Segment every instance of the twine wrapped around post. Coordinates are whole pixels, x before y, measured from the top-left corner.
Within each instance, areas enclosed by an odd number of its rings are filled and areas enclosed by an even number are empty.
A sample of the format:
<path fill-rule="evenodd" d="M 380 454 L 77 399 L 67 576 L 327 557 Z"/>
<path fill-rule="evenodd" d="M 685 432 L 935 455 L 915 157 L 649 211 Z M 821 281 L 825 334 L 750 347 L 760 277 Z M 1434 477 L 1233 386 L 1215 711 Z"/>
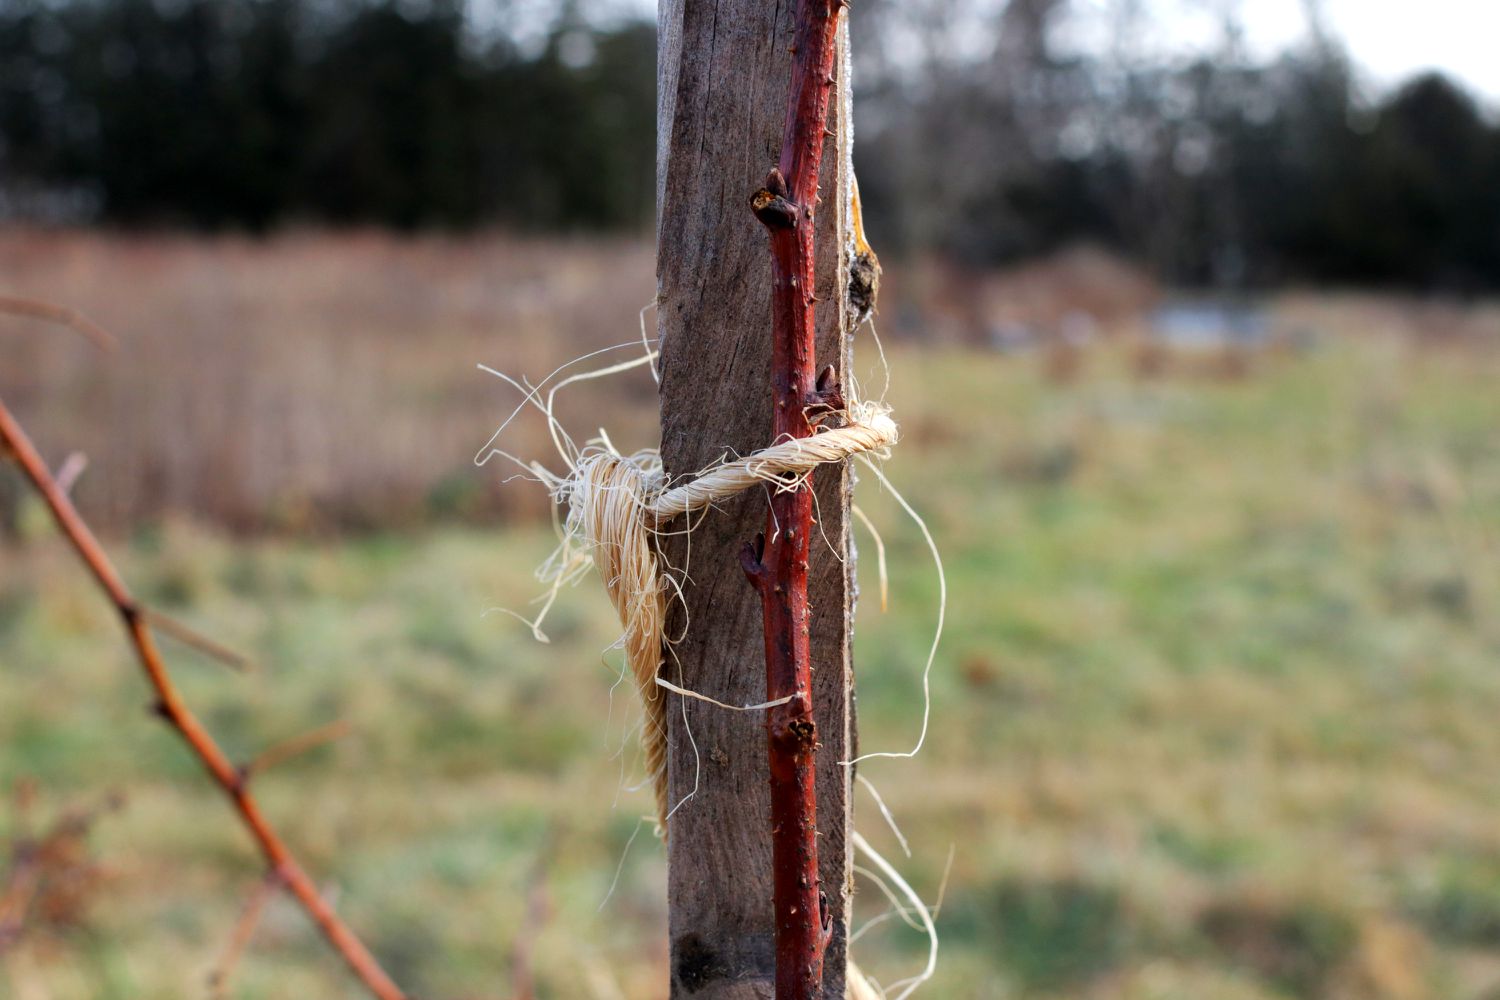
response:
<path fill-rule="evenodd" d="M 555 579 L 569 577 L 583 554 L 588 553 L 606 588 L 623 627 L 621 643 L 645 711 L 642 740 L 645 764 L 654 786 L 659 834 L 665 836 L 669 811 L 666 768 L 666 708 L 662 687 L 679 690 L 659 677 L 667 648 L 664 632 L 670 585 L 659 563 L 654 540 L 662 525 L 676 517 L 698 511 L 755 485 L 787 490 L 802 482 L 820 465 L 841 462 L 857 454 L 886 451 L 898 441 L 899 431 L 885 404 L 853 403 L 844 412 L 845 426 L 826 428 L 808 438 L 784 440 L 745 457 L 721 462 L 686 483 L 669 487 L 654 448 L 625 457 L 602 443 L 583 450 L 568 478 L 546 477 L 555 498 L 569 508 L 564 530 L 564 557 L 553 564 Z"/>

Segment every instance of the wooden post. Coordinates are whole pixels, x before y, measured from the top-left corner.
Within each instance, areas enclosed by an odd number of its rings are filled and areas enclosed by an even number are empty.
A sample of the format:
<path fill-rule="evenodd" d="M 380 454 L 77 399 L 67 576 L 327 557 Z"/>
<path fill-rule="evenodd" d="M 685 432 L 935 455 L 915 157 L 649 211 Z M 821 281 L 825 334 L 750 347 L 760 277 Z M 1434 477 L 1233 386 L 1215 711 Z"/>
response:
<path fill-rule="evenodd" d="M 748 203 L 781 156 L 797 5 L 750 0 L 664 0 L 659 6 L 658 267 L 663 460 L 669 475 L 690 475 L 732 452 L 744 454 L 771 444 L 772 279 L 767 235 Z M 769 790 L 765 721 L 761 713 L 737 713 L 670 696 L 668 766 L 672 805 L 681 802 L 668 825 L 672 997 L 723 1000 L 772 997 L 775 968 Z M 809 579 L 814 713 L 817 725 L 818 862 L 831 924 L 821 996 L 843 1000 L 847 956 L 850 794 L 848 760 L 852 747 L 850 647 L 853 584 L 847 521 L 850 479 L 845 468 L 825 468 L 815 476 L 817 503 Z M 691 536 L 665 540 L 662 555 L 681 572 L 685 607 L 676 607 L 668 634 L 681 639 L 668 652 L 665 673 L 676 683 L 733 705 L 767 700 L 761 600 L 740 569 L 741 549 L 765 527 L 767 495 L 751 490 L 695 523 Z M 850 235 L 846 29 L 841 28 L 817 216 L 817 368 L 830 364 L 841 381 L 847 362 L 845 304 Z"/>

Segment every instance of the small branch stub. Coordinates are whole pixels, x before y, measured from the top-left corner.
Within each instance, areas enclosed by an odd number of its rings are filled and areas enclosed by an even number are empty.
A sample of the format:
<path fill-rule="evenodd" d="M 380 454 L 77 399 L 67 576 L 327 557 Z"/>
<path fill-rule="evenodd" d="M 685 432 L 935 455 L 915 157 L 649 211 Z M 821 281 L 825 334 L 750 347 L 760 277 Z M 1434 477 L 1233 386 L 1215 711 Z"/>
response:
<path fill-rule="evenodd" d="M 750 200 L 752 212 L 769 229 L 795 229 L 798 223 L 800 212 L 796 205 L 789 201 L 787 187 L 779 169 L 773 167 L 768 176 L 765 186 L 753 193 Z"/>

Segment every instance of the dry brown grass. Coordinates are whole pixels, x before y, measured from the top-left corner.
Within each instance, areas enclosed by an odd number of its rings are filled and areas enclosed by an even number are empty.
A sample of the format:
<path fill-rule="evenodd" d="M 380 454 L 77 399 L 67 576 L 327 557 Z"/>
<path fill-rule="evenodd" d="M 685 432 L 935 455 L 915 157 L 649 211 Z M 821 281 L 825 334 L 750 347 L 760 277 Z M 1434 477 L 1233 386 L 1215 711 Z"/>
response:
<path fill-rule="evenodd" d="M 641 241 L 401 238 L 380 234 L 289 234 L 266 240 L 30 231 L 0 232 L 0 291 L 69 305 L 95 318 L 118 336 L 123 349 L 110 359 L 46 330 L 20 336 L 28 321 L 7 317 L 0 390 L 51 455 L 82 449 L 92 462 L 78 489 L 79 504 L 96 523 L 117 529 L 182 511 L 238 529 L 398 526 L 436 515 L 488 520 L 534 494 L 498 488 L 499 476 L 474 476 L 469 463 L 491 425 L 515 403 L 515 393 L 476 369 L 476 362 L 538 378 L 565 358 L 638 337 L 637 312 L 653 295 L 652 247 Z M 651 393 L 648 382 L 606 387 L 607 394 Z M 541 454 L 519 428 L 518 450 Z M 628 407 L 649 417 L 651 406 Z"/>
<path fill-rule="evenodd" d="M 0 315 L 0 393 L 51 456 L 84 452 L 90 463 L 76 490 L 89 520 L 110 532 L 182 515 L 242 532 L 396 529 L 440 519 L 486 523 L 511 514 L 542 515 L 543 491 L 504 488 L 500 465 L 476 476 L 469 462 L 490 431 L 516 405 L 516 392 L 475 367 L 481 362 L 512 374 L 540 378 L 564 360 L 639 338 L 638 312 L 654 295 L 653 248 L 646 240 L 400 237 L 381 233 L 288 233 L 268 239 L 16 230 L 0 232 L 0 292 L 75 308 L 118 335 L 122 348 L 109 356 L 38 321 Z M 1006 331 L 1024 330 L 1037 362 L 1059 386 L 1090 377 L 1106 341 L 1122 337 L 1136 344 L 1136 374 L 1152 378 L 1231 381 L 1264 375 L 1265 360 L 1237 353 L 1179 352 L 1148 337 L 1146 317 L 1163 295 L 1148 277 L 1098 251 L 1078 249 L 1005 272 L 968 272 L 933 261 L 887 262 L 878 325 L 885 338 L 992 345 Z M 1426 302 L 1387 296 L 1292 293 L 1271 298 L 1272 354 L 1301 355 L 1328 337 L 1373 336 L 1462 351 L 1500 342 L 1500 306 Z M 642 372 L 576 390 L 560 409 L 566 423 L 586 435 L 603 424 L 622 447 L 655 444 L 655 387 Z M 517 455 L 542 458 L 551 450 L 539 421 L 515 425 L 505 442 Z M 0 472 L 0 532 L 13 513 L 14 485 Z"/>

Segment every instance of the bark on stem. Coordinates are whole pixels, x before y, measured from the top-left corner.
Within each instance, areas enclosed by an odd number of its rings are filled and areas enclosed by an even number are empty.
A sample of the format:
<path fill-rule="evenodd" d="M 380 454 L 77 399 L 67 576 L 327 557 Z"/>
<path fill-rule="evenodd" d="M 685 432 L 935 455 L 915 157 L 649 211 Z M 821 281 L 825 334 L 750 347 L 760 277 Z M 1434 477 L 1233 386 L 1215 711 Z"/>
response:
<path fill-rule="evenodd" d="M 769 711 L 766 722 L 770 773 L 776 997 L 780 1000 L 811 1000 L 821 994 L 827 923 L 818 867 L 815 753 L 817 746 L 809 650 L 808 557 L 814 523 L 811 485 L 804 482 L 772 495 L 765 534 L 745 547 L 741 562 L 762 600 L 768 700 L 793 699 Z M 810 416 L 838 401 L 839 387 L 815 376 L 815 212 L 834 65 L 835 42 L 842 0 L 798 0 L 790 95 L 779 164 L 751 200 L 752 210 L 769 231 L 772 260 L 772 343 L 773 441 L 806 437 L 814 431 Z"/>

